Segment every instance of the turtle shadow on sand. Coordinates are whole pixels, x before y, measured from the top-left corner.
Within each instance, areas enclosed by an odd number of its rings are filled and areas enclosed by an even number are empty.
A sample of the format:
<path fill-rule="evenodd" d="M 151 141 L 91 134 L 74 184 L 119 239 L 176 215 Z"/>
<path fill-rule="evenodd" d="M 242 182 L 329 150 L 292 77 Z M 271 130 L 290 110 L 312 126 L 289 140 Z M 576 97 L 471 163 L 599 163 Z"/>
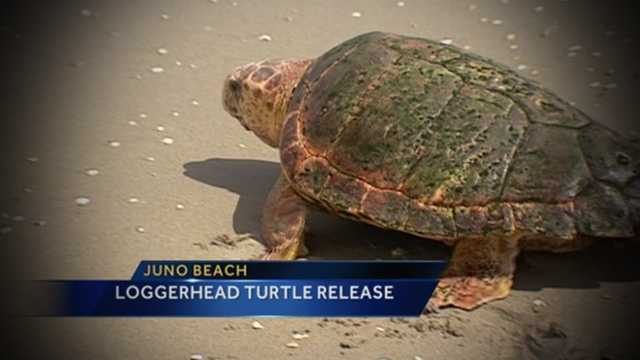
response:
<path fill-rule="evenodd" d="M 279 163 L 261 160 L 241 159 L 212 158 L 201 161 L 192 161 L 184 164 L 184 175 L 190 178 L 214 187 L 222 188 L 239 195 L 239 199 L 233 217 L 233 227 L 235 232 L 239 234 L 249 233 L 257 237 L 260 229 L 259 223 L 263 204 L 280 171 Z"/>
<path fill-rule="evenodd" d="M 627 282 L 640 280 L 640 267 L 636 266 L 635 255 L 640 254 L 640 242 L 632 240 L 612 240 L 600 239 L 583 251 L 562 254 L 525 252 L 520 255 L 514 286 L 514 290 L 535 291 L 548 287 L 569 288 L 597 288 L 600 282 Z M 311 251 L 311 258 L 324 259 L 446 259 L 450 256 L 450 248 L 440 243 L 339 218 L 316 210 L 310 218 L 307 244 Z M 236 234 L 250 233 L 259 240 L 260 221 L 262 206 L 280 171 L 280 165 L 276 162 L 246 159 L 212 158 L 201 161 L 192 161 L 184 164 L 184 175 L 197 181 L 236 193 L 239 198 L 233 217 L 233 226 Z"/>

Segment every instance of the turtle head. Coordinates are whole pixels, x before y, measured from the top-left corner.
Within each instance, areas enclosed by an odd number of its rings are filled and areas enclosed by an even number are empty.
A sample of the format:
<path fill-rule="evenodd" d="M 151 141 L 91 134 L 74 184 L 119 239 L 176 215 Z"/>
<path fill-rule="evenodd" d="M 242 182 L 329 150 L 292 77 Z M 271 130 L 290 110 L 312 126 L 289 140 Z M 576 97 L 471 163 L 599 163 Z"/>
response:
<path fill-rule="evenodd" d="M 224 80 L 223 95 L 223 105 L 225 110 L 234 117 L 248 130 L 253 131 L 263 142 L 273 147 L 279 147 L 280 133 L 287 109 L 288 104 L 292 93 L 311 61 L 307 60 L 267 60 L 255 63 L 251 63 L 237 68 Z"/>

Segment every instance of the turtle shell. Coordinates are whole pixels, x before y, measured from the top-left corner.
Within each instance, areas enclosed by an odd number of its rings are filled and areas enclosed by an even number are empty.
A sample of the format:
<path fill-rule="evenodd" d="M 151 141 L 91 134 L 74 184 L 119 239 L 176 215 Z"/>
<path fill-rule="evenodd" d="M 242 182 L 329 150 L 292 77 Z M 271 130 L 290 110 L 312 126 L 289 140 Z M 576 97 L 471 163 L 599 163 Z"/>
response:
<path fill-rule="evenodd" d="M 531 248 L 571 249 L 577 247 L 579 235 L 607 237 L 628 237 L 634 235 L 638 217 L 640 150 L 638 146 L 591 119 L 553 94 L 505 67 L 484 58 L 424 39 L 381 33 L 368 33 L 340 44 L 313 62 L 294 91 L 283 127 L 280 148 L 282 165 L 287 178 L 302 197 L 333 212 L 382 227 L 447 241 L 463 237 L 482 237 L 491 234 L 521 234 L 530 239 Z"/>

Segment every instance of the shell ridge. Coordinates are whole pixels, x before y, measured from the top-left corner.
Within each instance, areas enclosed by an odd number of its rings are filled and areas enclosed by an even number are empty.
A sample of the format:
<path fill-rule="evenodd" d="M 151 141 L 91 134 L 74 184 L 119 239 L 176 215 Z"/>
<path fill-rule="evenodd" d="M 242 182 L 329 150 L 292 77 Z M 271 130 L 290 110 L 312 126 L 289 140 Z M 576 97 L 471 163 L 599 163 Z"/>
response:
<path fill-rule="evenodd" d="M 523 130 L 519 137 L 517 142 L 513 148 L 504 171 L 502 176 L 499 194 L 497 198 L 501 200 L 503 199 L 505 193 L 509 178 L 511 175 L 513 167 L 513 161 L 516 157 L 523 143 L 528 130 L 529 130 L 529 126 L 525 126 Z M 510 110 L 514 112 L 514 109 Z"/>

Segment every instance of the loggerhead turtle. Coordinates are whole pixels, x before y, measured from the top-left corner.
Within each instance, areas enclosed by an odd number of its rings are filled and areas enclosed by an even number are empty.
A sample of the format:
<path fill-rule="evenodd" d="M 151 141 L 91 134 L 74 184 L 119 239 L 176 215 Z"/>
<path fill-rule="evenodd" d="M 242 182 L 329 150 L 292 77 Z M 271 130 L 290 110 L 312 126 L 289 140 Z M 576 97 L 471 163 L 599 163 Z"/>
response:
<path fill-rule="evenodd" d="M 450 264 L 431 299 L 431 307 L 454 306 L 469 310 L 489 301 L 506 297 L 512 284 L 516 256 L 521 250 L 572 251 L 585 247 L 594 238 L 633 238 L 640 230 L 640 145 L 601 125 L 539 85 L 488 59 L 425 39 L 376 32 L 354 37 L 313 60 L 286 60 L 251 63 L 234 70 L 224 81 L 223 100 L 225 110 L 270 146 L 279 148 L 282 172 L 266 201 L 262 221 L 262 235 L 268 249 L 265 259 L 295 259 L 304 248 L 302 236 L 309 204 L 348 218 L 442 242 L 454 247 Z"/>

